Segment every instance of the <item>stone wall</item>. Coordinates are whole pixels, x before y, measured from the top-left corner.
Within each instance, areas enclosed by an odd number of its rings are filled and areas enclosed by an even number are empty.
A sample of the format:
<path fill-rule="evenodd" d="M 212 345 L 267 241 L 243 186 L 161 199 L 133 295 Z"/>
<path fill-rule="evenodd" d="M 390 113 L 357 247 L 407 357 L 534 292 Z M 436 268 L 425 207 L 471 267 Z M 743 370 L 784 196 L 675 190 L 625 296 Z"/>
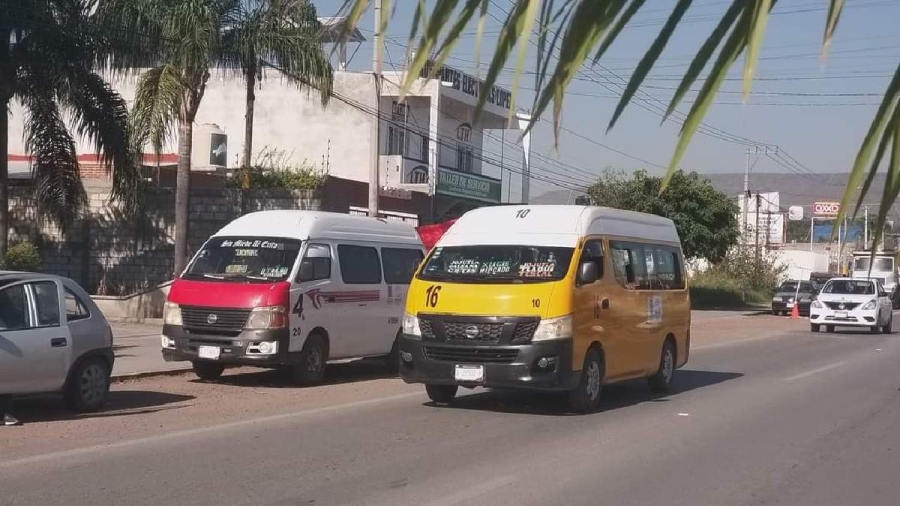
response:
<path fill-rule="evenodd" d="M 45 272 L 72 278 L 94 295 L 129 295 L 155 286 L 172 278 L 174 243 L 174 190 L 157 190 L 148 195 L 145 211 L 136 217 L 128 217 L 114 203 L 110 204 L 108 190 L 88 189 L 88 206 L 64 232 L 40 216 L 30 187 L 12 187 L 10 201 L 11 227 L 11 243 L 26 239 L 38 245 L 43 256 Z M 210 236 L 232 220 L 246 213 L 263 210 L 290 209 L 320 210 L 321 203 L 317 195 L 309 191 L 216 189 L 193 189 L 191 196 L 189 246 L 191 255 Z"/>

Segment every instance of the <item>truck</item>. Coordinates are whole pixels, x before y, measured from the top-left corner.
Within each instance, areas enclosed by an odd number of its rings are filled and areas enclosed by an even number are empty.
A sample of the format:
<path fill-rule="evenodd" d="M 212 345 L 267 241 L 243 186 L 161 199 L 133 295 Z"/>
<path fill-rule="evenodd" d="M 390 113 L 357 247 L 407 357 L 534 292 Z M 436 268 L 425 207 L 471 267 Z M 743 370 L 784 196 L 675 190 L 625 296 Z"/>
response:
<path fill-rule="evenodd" d="M 890 294 L 894 309 L 900 308 L 900 297 L 898 297 L 898 286 L 900 286 L 900 279 L 897 268 L 897 252 L 892 250 L 868 250 L 857 250 L 852 253 L 852 258 L 850 266 L 850 278 L 870 278 L 882 280 L 885 290 Z"/>

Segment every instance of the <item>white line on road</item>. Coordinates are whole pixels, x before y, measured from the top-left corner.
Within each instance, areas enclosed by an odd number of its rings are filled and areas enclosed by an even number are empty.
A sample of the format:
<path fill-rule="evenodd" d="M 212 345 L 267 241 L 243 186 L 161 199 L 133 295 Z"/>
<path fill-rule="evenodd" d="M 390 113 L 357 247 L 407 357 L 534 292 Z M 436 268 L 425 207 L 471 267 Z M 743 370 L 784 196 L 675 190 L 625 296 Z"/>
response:
<path fill-rule="evenodd" d="M 338 405 L 315 408 L 275 415 L 232 422 L 211 426 L 184 430 L 129 440 L 120 441 L 108 444 L 104 444 L 27 457 L 15 460 L 0 461 L 0 470 L 8 468 L 52 461 L 61 462 L 64 458 L 76 457 L 108 451 L 127 448 L 181 438 L 197 436 L 217 432 L 256 426 L 262 424 L 312 416 L 347 409 L 369 406 L 399 400 L 424 396 L 420 391 L 390 396 L 370 399 Z"/>
<path fill-rule="evenodd" d="M 459 491 L 449 495 L 443 496 L 434 501 L 427 503 L 427 506 L 451 506 L 470 501 L 475 498 L 493 490 L 509 485 L 517 481 L 516 476 L 502 476 Z"/>
<path fill-rule="evenodd" d="M 792 381 L 810 376 L 818 373 L 827 371 L 838 367 L 846 363 L 845 361 L 838 362 L 811 370 L 801 373 L 785 378 L 785 381 Z"/>

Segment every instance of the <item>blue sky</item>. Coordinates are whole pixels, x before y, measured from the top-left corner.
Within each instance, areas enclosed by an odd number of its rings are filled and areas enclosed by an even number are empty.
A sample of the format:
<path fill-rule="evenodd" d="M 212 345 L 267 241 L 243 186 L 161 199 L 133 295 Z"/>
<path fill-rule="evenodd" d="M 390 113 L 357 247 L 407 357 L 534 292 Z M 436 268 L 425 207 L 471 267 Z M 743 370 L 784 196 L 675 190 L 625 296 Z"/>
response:
<path fill-rule="evenodd" d="M 739 61 L 705 122 L 722 133 L 780 147 L 779 158 L 758 157 L 754 172 L 847 172 L 900 57 L 900 0 L 848 0 L 828 60 L 823 66 L 818 56 L 828 0 L 782 0 L 775 9 L 769 24 L 753 94 L 748 105 L 741 105 L 739 72 L 742 65 Z M 678 125 L 671 122 L 660 125 L 660 117 L 633 102 L 609 135 L 605 131 L 622 86 L 668 16 L 674 0 L 651 0 L 609 51 L 598 67 L 583 70 L 584 77 L 568 88 L 563 113 L 563 131 L 558 152 L 548 124 L 538 125 L 533 140 L 533 151 L 566 164 L 562 167 L 544 159 L 535 163 L 532 171 L 546 170 L 548 178 L 575 184 L 608 166 L 628 170 L 644 167 L 655 173 L 662 170 L 599 146 L 588 139 L 661 166 L 667 165 L 677 138 Z M 654 98 L 667 103 L 691 58 L 731 1 L 695 0 L 645 85 L 647 105 L 654 105 Z M 747 146 L 697 134 L 681 166 L 703 173 L 742 172 Z M 415 0 L 393 0 L 394 10 L 388 32 L 385 69 L 401 65 Z M 455 50 L 450 65 L 475 74 L 475 37 L 467 35 Z M 372 14 L 370 10 L 360 26 L 369 41 L 361 46 L 350 64 L 350 69 L 371 69 L 372 47 Z M 481 61 L 489 59 L 501 23 L 489 17 Z M 333 16 L 344 0 L 314 0 L 320 16 Z M 518 105 L 528 107 L 532 100 L 532 77 L 523 75 Z M 503 20 L 512 0 L 493 0 L 490 13 Z M 555 188 L 551 184 L 532 182 L 533 195 Z M 535 61 L 531 50 L 525 70 L 535 70 Z M 500 84 L 510 84 L 512 61 Z M 573 172 L 568 166 L 575 166 L 586 172 Z"/>

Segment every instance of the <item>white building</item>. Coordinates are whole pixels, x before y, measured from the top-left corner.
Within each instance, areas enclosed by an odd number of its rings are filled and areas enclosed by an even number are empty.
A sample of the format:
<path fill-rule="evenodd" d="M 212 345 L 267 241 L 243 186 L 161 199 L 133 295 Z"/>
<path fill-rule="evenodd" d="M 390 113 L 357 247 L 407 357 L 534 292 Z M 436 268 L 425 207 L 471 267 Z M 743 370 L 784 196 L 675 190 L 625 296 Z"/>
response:
<path fill-rule="evenodd" d="M 317 94 L 287 82 L 274 69 L 266 72 L 256 93 L 253 147 L 256 154 L 266 149 L 279 149 L 292 164 L 304 163 L 325 169 L 332 179 L 324 191 L 324 208 L 341 212 L 363 212 L 367 207 L 367 188 L 376 130 L 375 121 L 379 108 L 382 120 L 379 126 L 380 209 L 387 216 L 430 222 L 455 217 L 476 206 L 519 200 L 519 194 L 512 198 L 502 179 L 504 170 L 511 170 L 517 179 L 523 171 L 523 148 L 511 149 L 509 140 L 504 154 L 484 153 L 484 139 L 490 130 L 507 128 L 511 93 L 497 87 L 485 91 L 478 79 L 449 67 L 442 67 L 433 81 L 417 80 L 404 100 L 400 98 L 399 85 L 405 76 L 398 72 L 385 72 L 379 105 L 376 100 L 374 75 L 369 72 L 335 71 L 334 96 L 324 108 Z M 209 162 L 217 156 L 230 168 L 239 167 L 244 135 L 245 89 L 241 77 L 213 70 L 195 124 L 193 166 L 199 172 L 215 169 Z M 19 104 L 13 104 L 9 135 L 12 172 L 27 172 L 29 166 L 23 144 L 23 110 Z M 112 79 L 112 84 L 129 103 L 134 99 L 136 76 Z M 162 164 L 172 166 L 176 161 L 177 139 L 173 139 L 163 150 Z M 84 167 L 93 159 L 93 147 L 84 140 L 76 146 Z M 479 121 L 473 119 L 479 93 L 489 93 Z M 222 146 L 221 138 L 210 138 L 225 133 L 228 147 Z M 99 175 L 94 172 L 83 170 L 84 179 Z"/>

